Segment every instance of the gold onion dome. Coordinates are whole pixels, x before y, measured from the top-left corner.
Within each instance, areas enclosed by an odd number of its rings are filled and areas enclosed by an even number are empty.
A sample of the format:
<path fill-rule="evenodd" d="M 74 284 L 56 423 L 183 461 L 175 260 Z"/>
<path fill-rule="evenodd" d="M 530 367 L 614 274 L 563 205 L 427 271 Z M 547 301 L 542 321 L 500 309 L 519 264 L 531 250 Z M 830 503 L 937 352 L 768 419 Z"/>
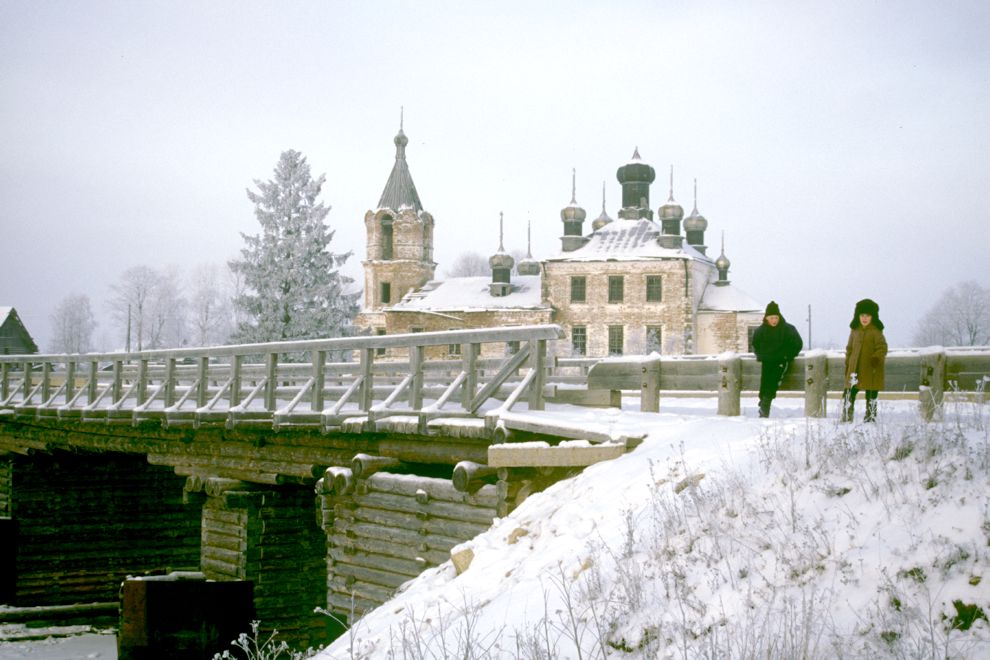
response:
<path fill-rule="evenodd" d="M 567 222 L 573 221 L 583 223 L 586 217 L 586 211 L 576 203 L 576 170 L 572 170 L 572 198 L 568 206 L 564 207 L 560 212 L 562 221 Z"/>
<path fill-rule="evenodd" d="M 500 241 L 498 251 L 489 258 L 489 264 L 493 271 L 497 269 L 506 269 L 511 270 L 515 262 L 513 257 L 509 254 L 505 252 L 503 244 L 503 215 L 500 211 Z"/>
<path fill-rule="evenodd" d="M 694 190 L 694 206 L 691 213 L 684 221 L 684 228 L 686 232 L 703 232 L 707 230 L 708 222 L 706 218 L 698 212 L 697 205 L 697 184 L 695 179 Z"/>
<path fill-rule="evenodd" d="M 659 208 L 658 214 L 661 220 L 675 221 L 680 222 L 684 214 L 683 208 L 674 200 L 673 191 L 673 166 L 671 166 L 670 181 L 670 187 L 669 196 L 667 202 Z"/>
<path fill-rule="evenodd" d="M 602 210 L 600 216 L 593 221 L 592 226 L 593 231 L 596 231 L 600 229 L 613 221 L 612 217 L 609 217 L 606 210 L 605 189 L 605 182 L 603 182 L 602 191 Z"/>

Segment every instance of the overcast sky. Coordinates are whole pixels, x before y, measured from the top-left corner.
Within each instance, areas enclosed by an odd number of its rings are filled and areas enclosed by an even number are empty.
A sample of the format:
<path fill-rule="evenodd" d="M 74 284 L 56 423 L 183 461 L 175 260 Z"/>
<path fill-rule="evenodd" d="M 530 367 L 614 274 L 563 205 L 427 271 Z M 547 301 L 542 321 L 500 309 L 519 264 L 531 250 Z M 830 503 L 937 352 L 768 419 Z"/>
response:
<path fill-rule="evenodd" d="M 601 210 L 602 181 L 613 218 L 622 200 L 615 173 L 636 148 L 659 173 L 650 195 L 654 210 L 666 201 L 669 166 L 674 165 L 674 198 L 690 213 L 693 178 L 698 180 L 698 209 L 710 221 L 706 241 L 715 257 L 724 230 L 732 282 L 762 302 L 774 298 L 808 341 L 807 308 L 812 305 L 814 345 L 844 345 L 856 299 L 877 299 L 891 344 L 906 345 L 917 321 L 944 289 L 965 279 L 988 283 L 990 182 L 990 4 L 984 0 L 928 2 L 897 0 L 741 2 L 431 2 L 60 2 L 0 0 L 0 305 L 14 305 L 43 350 L 51 334 L 49 316 L 57 303 L 72 292 L 90 295 L 109 349 L 123 344 L 123 332 L 111 326 L 105 302 L 109 287 L 131 265 L 192 267 L 201 263 L 225 263 L 259 227 L 244 189 L 269 178 L 282 150 L 303 151 L 315 175 L 327 173 L 323 193 L 336 251 L 355 251 L 346 270 L 358 279 L 364 251 L 364 212 L 376 206 L 394 160 L 393 138 L 404 106 L 408 161 L 423 204 L 435 216 L 438 275 L 465 249 L 489 255 L 498 247 L 498 212 L 505 213 L 507 250 L 525 249 L 526 222 L 531 220 L 534 257 L 559 250 L 560 210 L 570 202 L 572 167 L 577 169 L 577 199 L 592 220 Z"/>

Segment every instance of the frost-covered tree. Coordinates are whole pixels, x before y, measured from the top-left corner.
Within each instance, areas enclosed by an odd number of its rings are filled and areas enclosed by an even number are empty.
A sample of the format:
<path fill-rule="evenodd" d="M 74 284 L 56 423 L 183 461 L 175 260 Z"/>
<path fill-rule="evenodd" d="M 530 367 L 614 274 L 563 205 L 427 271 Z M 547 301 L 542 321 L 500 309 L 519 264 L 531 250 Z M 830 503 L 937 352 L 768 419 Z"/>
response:
<path fill-rule="evenodd" d="M 180 346 L 186 344 L 186 318 L 187 302 L 182 294 L 178 270 L 174 266 L 158 272 L 158 282 L 152 293 L 150 309 L 150 323 L 146 325 L 147 331 L 147 347 L 151 349 Z"/>
<path fill-rule="evenodd" d="M 491 269 L 488 258 L 476 252 L 470 251 L 460 254 L 454 261 L 451 266 L 446 272 L 448 277 L 491 276 Z"/>
<path fill-rule="evenodd" d="M 330 208 L 317 200 L 325 179 L 325 175 L 313 180 L 306 158 L 296 150 L 283 152 L 274 170 L 274 178 L 266 182 L 256 181 L 257 191 L 247 190 L 248 197 L 255 206 L 255 215 L 261 226 L 259 235 L 242 234 L 246 245 L 241 251 L 241 259 L 229 262 L 231 269 L 242 276 L 245 289 L 233 302 L 246 315 L 236 331 L 235 340 L 242 342 L 257 342 L 342 336 L 346 332 L 358 310 L 357 299 L 359 292 L 350 293 L 346 290 L 353 281 L 339 270 L 352 253 L 335 254 L 328 249 L 334 234 L 324 222 Z"/>
<path fill-rule="evenodd" d="M 111 296 L 108 302 L 113 318 L 119 327 L 125 331 L 125 346 L 129 351 L 132 347 L 132 338 L 136 339 L 136 350 L 142 350 L 144 345 L 145 332 L 150 322 L 151 314 L 151 301 L 160 278 L 159 273 L 147 265 L 133 266 L 122 273 L 119 282 L 111 286 Z"/>
<path fill-rule="evenodd" d="M 92 350 L 92 334 L 97 325 L 92 310 L 90 299 L 87 295 L 79 294 L 72 294 L 63 299 L 58 305 L 51 316 L 52 328 L 52 337 L 50 345 L 51 353 L 84 353 Z"/>
<path fill-rule="evenodd" d="M 915 345 L 969 346 L 990 344 L 990 290 L 973 280 L 959 283 L 947 289 L 919 322 L 914 337 Z"/>

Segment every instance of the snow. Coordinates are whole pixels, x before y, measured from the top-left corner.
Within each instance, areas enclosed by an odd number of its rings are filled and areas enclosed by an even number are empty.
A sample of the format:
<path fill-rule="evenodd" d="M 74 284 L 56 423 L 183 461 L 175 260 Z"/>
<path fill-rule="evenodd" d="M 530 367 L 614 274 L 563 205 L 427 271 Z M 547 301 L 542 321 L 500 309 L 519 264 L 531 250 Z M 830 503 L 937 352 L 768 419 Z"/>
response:
<path fill-rule="evenodd" d="M 719 285 L 711 282 L 706 288 L 699 306 L 699 312 L 704 311 L 748 311 L 759 312 L 763 310 L 763 306 L 745 292 L 731 284 Z"/>
<path fill-rule="evenodd" d="M 465 277 L 455 277 L 429 283 L 420 290 L 409 295 L 389 309 L 393 311 L 433 311 L 437 312 L 474 311 L 511 308 L 542 309 L 540 275 L 516 275 L 511 278 L 512 292 L 505 296 L 491 296 L 489 292 L 490 277 L 479 276 Z"/>
<path fill-rule="evenodd" d="M 546 413 L 556 422 L 583 423 L 607 420 L 614 433 L 648 434 L 641 446 L 615 460 L 599 463 L 530 497 L 508 517 L 494 520 L 490 530 L 457 548 L 473 551 L 472 564 L 459 576 L 450 561 L 413 579 L 388 603 L 362 618 L 318 658 L 458 657 L 580 657 L 588 658 L 779 657 L 990 657 L 990 630 L 984 617 L 965 627 L 959 614 L 974 604 L 982 613 L 990 607 L 990 580 L 984 579 L 990 564 L 990 422 L 985 405 L 949 403 L 943 424 L 919 422 L 916 402 L 881 400 L 878 425 L 803 418 L 801 398 L 777 398 L 770 420 L 756 419 L 755 400 L 745 399 L 743 417 L 717 417 L 711 399 L 664 399 L 661 414 L 636 412 L 638 402 L 630 397 L 623 410 L 597 411 L 561 406 Z"/>

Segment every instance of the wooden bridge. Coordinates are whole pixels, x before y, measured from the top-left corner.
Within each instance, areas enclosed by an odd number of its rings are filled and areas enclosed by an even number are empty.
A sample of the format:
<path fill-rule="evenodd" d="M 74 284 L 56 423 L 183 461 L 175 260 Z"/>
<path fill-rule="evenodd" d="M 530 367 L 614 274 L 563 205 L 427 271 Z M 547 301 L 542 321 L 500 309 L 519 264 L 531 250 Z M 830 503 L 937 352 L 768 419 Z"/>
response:
<path fill-rule="evenodd" d="M 327 617 L 312 614 L 321 606 L 348 620 L 384 602 L 403 582 L 448 559 L 453 548 L 488 528 L 493 517 L 506 515 L 529 495 L 597 460 L 622 454 L 641 438 L 616 436 L 589 423 L 567 425 L 542 412 L 548 400 L 589 405 L 617 405 L 621 391 L 638 391 L 643 411 L 658 410 L 666 393 L 690 391 L 716 396 L 719 414 L 739 414 L 739 397 L 758 383 L 758 366 L 750 355 L 672 358 L 653 356 L 608 360 L 550 359 L 549 345 L 563 334 L 558 326 L 524 327 L 106 354 L 0 356 L 0 557 L 13 557 L 0 568 L 0 601 L 27 607 L 117 601 L 120 584 L 129 575 L 176 571 L 217 581 L 252 583 L 254 615 L 298 647 L 322 643 L 336 634 Z M 956 387 L 981 391 L 990 370 L 990 351 L 919 351 L 892 354 L 888 361 L 888 388 L 917 393 L 923 415 L 935 417 L 944 391 Z M 824 415 L 827 393 L 839 389 L 840 356 L 813 351 L 798 358 L 782 387 L 804 392 L 808 416 Z M 544 439 L 551 456 L 536 451 L 520 458 L 507 441 Z M 589 440 L 586 447 L 553 447 L 568 438 Z"/>

